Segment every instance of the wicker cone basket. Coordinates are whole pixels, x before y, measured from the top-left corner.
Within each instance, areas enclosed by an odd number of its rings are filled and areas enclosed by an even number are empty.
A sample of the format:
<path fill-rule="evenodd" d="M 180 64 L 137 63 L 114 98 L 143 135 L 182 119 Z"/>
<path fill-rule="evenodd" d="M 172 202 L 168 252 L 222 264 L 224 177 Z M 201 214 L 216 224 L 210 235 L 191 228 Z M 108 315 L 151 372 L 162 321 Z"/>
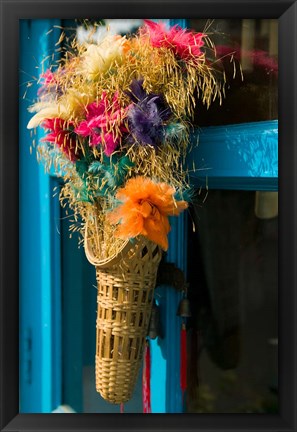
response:
<path fill-rule="evenodd" d="M 153 294 L 155 286 L 158 267 L 162 253 L 160 247 L 143 237 L 136 238 L 134 242 L 125 242 L 119 252 L 109 259 L 101 260 L 95 256 L 88 238 L 86 227 L 85 246 L 85 253 L 90 263 L 96 266 L 96 276 L 98 289 L 97 302 L 96 345 L 96 360 L 95 365 L 96 389 L 104 399 L 111 403 L 119 404 L 127 401 L 131 398 L 136 382 L 142 359 L 145 338 L 147 333 L 151 313 Z"/>

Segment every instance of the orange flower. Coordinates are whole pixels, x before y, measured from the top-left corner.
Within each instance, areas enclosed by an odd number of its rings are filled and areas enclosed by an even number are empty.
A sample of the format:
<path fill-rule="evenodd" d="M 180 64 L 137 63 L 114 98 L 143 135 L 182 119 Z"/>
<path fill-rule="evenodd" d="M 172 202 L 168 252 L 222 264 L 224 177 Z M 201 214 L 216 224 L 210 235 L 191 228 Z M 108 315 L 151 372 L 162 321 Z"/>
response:
<path fill-rule="evenodd" d="M 115 233 L 116 237 L 124 239 L 133 238 L 139 235 L 145 236 L 162 247 L 166 251 L 168 248 L 168 242 L 167 235 L 170 230 L 170 226 L 168 218 L 169 215 L 177 216 L 181 211 L 187 208 L 188 204 L 184 201 L 175 201 L 174 196 L 176 192 L 174 188 L 165 183 L 156 183 L 148 178 L 138 176 L 127 181 L 126 185 L 117 191 L 116 198 L 123 202 L 108 215 L 108 219 L 110 223 L 115 224 L 119 223 Z"/>

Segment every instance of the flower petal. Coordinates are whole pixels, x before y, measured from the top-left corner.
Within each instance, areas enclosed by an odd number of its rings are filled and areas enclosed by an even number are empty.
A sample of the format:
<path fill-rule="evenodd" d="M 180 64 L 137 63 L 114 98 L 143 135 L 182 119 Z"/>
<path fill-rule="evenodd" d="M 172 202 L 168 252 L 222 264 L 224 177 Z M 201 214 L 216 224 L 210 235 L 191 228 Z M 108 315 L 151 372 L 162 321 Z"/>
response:
<path fill-rule="evenodd" d="M 160 245 L 165 251 L 168 247 L 167 235 L 170 230 L 168 215 L 177 215 L 188 206 L 185 201 L 177 201 L 174 199 L 175 189 L 166 183 L 157 183 L 146 177 L 138 176 L 127 181 L 126 185 L 117 191 L 116 198 L 123 202 L 109 214 L 108 219 L 111 224 L 120 223 L 115 233 L 122 238 L 130 238 L 134 236 L 143 235 Z"/>

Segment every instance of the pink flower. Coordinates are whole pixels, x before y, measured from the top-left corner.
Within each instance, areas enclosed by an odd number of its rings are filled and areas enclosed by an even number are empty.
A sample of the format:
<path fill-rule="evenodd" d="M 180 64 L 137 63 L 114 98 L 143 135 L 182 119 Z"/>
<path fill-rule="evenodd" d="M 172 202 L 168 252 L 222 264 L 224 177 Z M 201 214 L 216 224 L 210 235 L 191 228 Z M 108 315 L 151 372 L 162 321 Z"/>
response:
<path fill-rule="evenodd" d="M 104 152 L 108 157 L 113 153 L 120 143 L 121 137 L 121 132 L 128 132 L 122 121 L 126 114 L 128 107 L 124 109 L 120 106 L 118 99 L 118 94 L 116 93 L 113 98 L 112 103 L 109 103 L 105 91 L 102 95 L 100 102 L 93 102 L 86 107 L 86 120 L 84 120 L 76 127 L 75 132 L 84 137 L 89 137 L 89 142 L 90 146 L 96 146 L 100 144 L 104 146 Z"/>
<path fill-rule="evenodd" d="M 41 141 L 53 143 L 57 145 L 68 158 L 71 162 L 75 162 L 77 158 L 75 150 L 76 148 L 76 137 L 73 131 L 75 125 L 71 122 L 68 122 L 60 118 L 54 118 L 52 119 L 45 119 L 42 123 L 42 127 L 47 130 L 52 131 L 48 135 L 41 140 Z"/>
<path fill-rule="evenodd" d="M 52 72 L 48 69 L 46 72 L 40 75 L 40 79 L 42 80 L 42 84 L 40 88 L 38 90 L 38 96 L 41 96 L 48 91 L 49 87 L 54 86 L 56 87 L 57 85 L 57 80 L 53 72 Z"/>
<path fill-rule="evenodd" d="M 52 83 L 56 82 L 56 79 L 54 73 L 52 72 L 49 69 L 44 73 L 39 76 L 43 79 L 43 85 L 46 86 L 47 86 Z"/>
<path fill-rule="evenodd" d="M 203 55 L 201 48 L 204 44 L 203 38 L 206 36 L 202 33 L 196 33 L 187 29 L 183 29 L 177 25 L 176 25 L 167 30 L 165 23 L 160 22 L 156 23 L 149 20 L 145 20 L 145 24 L 141 34 L 146 34 L 149 36 L 152 46 L 159 48 L 164 47 L 173 51 L 175 55 L 184 60 L 188 60 L 192 58 L 197 58 Z"/>

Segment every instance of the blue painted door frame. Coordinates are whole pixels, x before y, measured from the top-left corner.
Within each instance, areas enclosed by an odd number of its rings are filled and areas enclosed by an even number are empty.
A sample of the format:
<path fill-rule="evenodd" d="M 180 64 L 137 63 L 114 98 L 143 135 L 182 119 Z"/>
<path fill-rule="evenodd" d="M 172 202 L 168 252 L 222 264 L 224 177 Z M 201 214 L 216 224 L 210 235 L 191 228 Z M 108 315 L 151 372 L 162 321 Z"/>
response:
<path fill-rule="evenodd" d="M 193 165 L 199 169 L 191 173 L 191 181 L 198 187 L 205 186 L 207 180 L 207 186 L 213 189 L 244 189 L 278 191 L 278 120 L 271 121 L 253 122 L 245 124 L 227 125 L 203 128 L 192 134 L 193 150 L 188 154 L 187 163 L 190 169 Z"/>
<path fill-rule="evenodd" d="M 51 32 L 53 25 L 59 25 L 59 20 L 25 20 L 20 22 L 20 287 L 20 412 L 49 412 L 54 409 L 62 402 L 61 377 L 61 265 L 60 210 L 58 199 L 53 199 L 53 188 L 58 182 L 54 176 L 44 174 L 43 167 L 37 164 L 35 156 L 30 154 L 30 145 L 32 140 L 26 126 L 30 116 L 27 112 L 29 101 L 33 102 L 37 88 L 28 88 L 24 99 L 26 82 L 39 75 L 40 71 L 35 68 L 46 54 L 52 54 L 59 36 L 58 28 Z M 188 167 L 194 163 L 199 170 L 191 176 L 193 184 L 200 187 L 206 185 L 210 188 L 224 188 L 258 190 L 277 190 L 277 121 L 240 125 L 235 125 L 201 129 L 199 133 L 199 144 L 188 157 Z M 152 412 L 157 413 L 178 413 L 183 411 L 180 384 L 180 337 L 181 319 L 175 315 L 182 295 L 169 286 L 156 287 L 156 298 L 161 308 L 164 334 L 164 338 L 151 341 L 151 362 Z M 172 218 L 167 259 L 186 272 L 187 254 L 187 219 L 185 215 L 178 218 Z M 183 27 L 187 25 L 186 20 L 165 20 L 170 24 L 178 24 Z M 196 140 L 195 133 L 191 139 Z M 36 141 L 41 137 L 37 134 Z"/>
<path fill-rule="evenodd" d="M 46 56 L 51 56 L 55 50 L 55 43 L 59 36 L 59 30 L 52 27 L 60 24 L 60 20 L 20 20 L 20 39 L 19 102 L 20 106 L 19 117 L 19 146 L 20 150 L 19 167 L 19 215 L 20 227 L 19 247 L 20 329 L 20 412 L 51 412 L 60 402 L 61 398 L 60 309 L 60 244 L 59 233 L 60 209 L 58 200 L 53 198 L 53 190 L 57 180 L 44 172 L 44 168 L 36 162 L 35 150 L 31 151 L 32 137 L 26 126 L 30 118 L 27 109 L 36 96 L 37 85 L 26 86 L 35 82 L 41 71 L 38 66 Z M 41 137 L 39 130 L 35 138 L 36 143 Z M 44 68 L 48 67 L 44 61 Z"/>

